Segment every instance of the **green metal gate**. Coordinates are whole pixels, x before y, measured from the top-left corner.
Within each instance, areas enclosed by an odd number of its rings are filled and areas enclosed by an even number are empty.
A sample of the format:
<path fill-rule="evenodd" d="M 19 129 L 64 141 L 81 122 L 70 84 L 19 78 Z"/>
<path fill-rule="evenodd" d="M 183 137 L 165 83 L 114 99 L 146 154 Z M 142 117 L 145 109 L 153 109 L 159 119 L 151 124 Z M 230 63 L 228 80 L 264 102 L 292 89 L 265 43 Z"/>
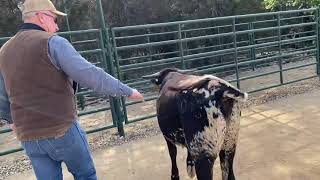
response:
<path fill-rule="evenodd" d="M 150 92 L 151 85 L 148 81 L 141 79 L 141 76 L 155 72 L 165 67 L 175 67 L 185 69 L 195 69 L 195 72 L 213 74 L 223 77 L 234 73 L 234 78 L 228 80 L 240 88 L 243 81 L 264 77 L 269 75 L 278 74 L 278 82 L 263 87 L 252 89 L 244 89 L 251 93 L 317 77 L 319 73 L 319 30 L 318 25 L 319 9 L 304 9 L 306 10 L 285 11 L 226 17 L 213 18 L 134 26 L 116 27 L 111 29 L 118 78 L 130 85 L 135 87 L 144 92 Z M 289 71 L 310 66 L 315 67 L 316 71 L 301 78 L 295 79 L 288 79 L 284 74 Z M 300 61 L 301 57 L 306 58 L 314 57 L 310 61 L 294 66 L 286 67 L 289 61 Z M 137 117 L 130 119 L 126 118 L 126 123 L 130 123 L 156 116 L 155 113 L 143 116 Z M 256 68 L 270 66 L 277 63 L 277 69 L 262 73 Z M 122 103 L 123 109 L 127 108 L 136 103 L 134 102 Z M 249 72 L 247 71 L 255 72 L 245 76 L 241 76 L 241 72 Z M 157 99 L 156 95 L 147 97 L 147 101 Z"/>

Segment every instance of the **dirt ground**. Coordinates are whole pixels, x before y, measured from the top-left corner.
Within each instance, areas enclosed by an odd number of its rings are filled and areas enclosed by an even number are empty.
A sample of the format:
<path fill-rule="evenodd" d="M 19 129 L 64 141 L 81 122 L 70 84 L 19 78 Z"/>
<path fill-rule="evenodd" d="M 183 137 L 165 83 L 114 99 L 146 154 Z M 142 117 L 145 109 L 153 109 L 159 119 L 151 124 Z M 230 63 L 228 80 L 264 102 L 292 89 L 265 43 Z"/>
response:
<path fill-rule="evenodd" d="M 294 109 L 294 103 L 283 104 L 284 112 L 278 112 L 281 106 L 277 107 L 269 103 L 252 109 L 247 109 L 242 120 L 242 125 L 240 141 L 241 141 L 238 152 L 242 154 L 237 160 L 236 171 L 241 179 L 257 179 L 258 176 L 251 178 L 251 174 L 262 175 L 258 180 L 271 176 L 273 171 L 277 172 L 274 177 L 280 179 L 282 174 L 289 174 L 287 179 L 299 180 L 310 179 L 320 179 L 320 176 L 307 176 L 317 171 L 316 162 L 319 167 L 319 158 L 311 159 L 317 155 L 312 152 L 318 152 L 319 146 L 308 149 L 309 145 L 316 144 L 320 137 L 306 136 L 309 132 L 308 128 L 316 128 L 308 126 L 319 124 L 316 120 L 320 118 L 314 118 L 310 124 L 306 124 L 304 118 L 297 122 L 299 118 L 310 114 L 319 116 L 316 110 L 317 106 L 317 98 L 315 94 L 313 102 L 304 102 L 303 97 L 298 100 L 291 100 L 298 102 L 302 102 L 301 106 L 313 107 L 302 111 Z M 144 168 L 152 169 L 155 164 L 155 170 L 151 174 L 159 175 L 159 180 L 168 179 L 169 175 L 169 160 L 166 148 L 159 131 L 155 117 L 154 119 L 128 125 L 125 126 L 126 138 L 120 140 L 116 133 L 116 129 L 112 129 L 105 131 L 88 135 L 90 146 L 94 151 L 94 156 L 97 164 L 99 179 L 131 179 L 147 179 L 141 171 L 145 172 Z M 13 175 L 14 174 L 27 171 L 27 175 L 22 179 L 29 177 L 33 179 L 28 170 L 30 166 L 29 162 L 22 152 L 12 154 L 0 157 L 0 179 L 6 179 L 7 176 L 14 175 L 10 178 L 19 177 L 15 179 L 21 179 L 19 174 Z M 264 96 L 262 101 L 257 103 L 258 104 L 278 99 L 278 96 L 283 97 L 292 96 L 289 94 L 297 94 L 308 91 L 316 87 L 320 91 L 318 80 L 315 79 L 309 82 L 304 80 L 301 84 L 296 84 L 273 91 L 262 91 L 251 96 L 250 98 Z M 110 111 L 107 111 L 80 117 L 80 122 L 83 127 L 88 130 L 107 125 L 112 123 Z M 250 91 L 279 83 L 279 73 L 270 75 L 241 82 L 241 88 L 246 91 Z M 129 120 L 140 115 L 146 115 L 155 112 L 155 101 L 147 101 L 139 104 L 128 106 L 128 114 Z M 288 71 L 284 73 L 284 80 L 294 80 L 310 76 L 315 74 L 315 66 L 310 66 Z M 16 138 L 10 133 L 0 135 L 0 150 L 2 151 L 21 146 Z M 240 73 L 240 77 L 242 77 L 269 72 L 275 70 L 280 67 L 276 65 L 268 67 L 259 68 L 254 71 L 246 71 Z M 282 143 L 287 141 L 293 146 L 293 150 L 302 148 L 304 151 L 296 157 L 295 153 L 287 152 L 290 146 L 285 145 L 285 149 L 284 153 L 280 148 Z M 180 162 L 179 162 L 182 179 L 187 179 L 184 162 L 185 153 L 180 153 L 179 156 Z M 308 59 L 300 62 L 283 64 L 285 68 L 315 62 L 315 59 Z M 270 118 L 260 114 L 259 108 L 270 108 L 267 110 L 260 110 L 272 113 L 276 110 L 280 115 L 276 114 Z M 299 165 L 304 157 L 308 157 L 311 164 L 309 169 Z M 303 131 L 306 130 L 302 135 L 297 136 L 297 142 L 293 141 L 296 136 L 295 129 Z M 223 77 L 228 80 L 234 79 L 234 76 Z M 281 160 L 280 165 L 272 160 Z M 151 159 L 147 157 L 154 157 L 156 153 L 159 157 Z M 220 174 L 218 168 L 215 172 L 217 176 Z M 249 173 L 248 175 L 242 173 L 242 169 Z M 279 125 L 288 123 L 292 122 L 284 127 Z M 263 172 L 266 167 L 271 172 Z M 317 129 L 312 129 L 316 136 Z M 305 149 L 299 145 L 307 147 Z M 309 94 L 305 94 L 301 96 L 306 96 Z M 308 173 L 304 173 L 305 169 Z M 108 161 L 104 162 L 106 158 Z"/>
<path fill-rule="evenodd" d="M 241 122 L 241 127 L 234 167 L 237 179 L 244 180 L 316 180 L 320 179 L 320 117 L 320 106 L 319 102 L 320 90 L 315 90 L 304 94 L 298 95 L 250 108 L 244 110 Z M 125 144 L 107 149 L 97 150 L 93 154 L 97 169 L 99 179 L 124 180 L 169 180 L 171 166 L 166 145 L 161 135 L 155 135 L 137 141 L 133 141 Z M 185 163 L 186 153 L 184 149 L 179 148 L 178 153 L 178 164 L 180 171 L 181 179 L 186 180 L 191 178 L 187 178 Z M 8 178 L 8 180 L 20 179 L 27 180 L 34 179 L 32 171 L 30 170 L 22 174 L 17 174 Z M 218 159 L 214 169 L 215 179 L 221 179 Z M 73 178 L 64 170 L 66 180 L 70 180 Z"/>

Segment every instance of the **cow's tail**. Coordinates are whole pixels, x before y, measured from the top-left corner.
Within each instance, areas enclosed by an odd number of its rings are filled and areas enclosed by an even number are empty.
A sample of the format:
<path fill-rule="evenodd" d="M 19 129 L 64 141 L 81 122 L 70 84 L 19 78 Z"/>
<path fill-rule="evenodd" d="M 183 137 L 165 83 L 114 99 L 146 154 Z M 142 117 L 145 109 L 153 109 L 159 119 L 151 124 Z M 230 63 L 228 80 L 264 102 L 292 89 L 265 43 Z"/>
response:
<path fill-rule="evenodd" d="M 240 91 L 240 90 L 232 86 L 231 86 L 224 92 L 223 96 L 226 97 L 228 97 L 234 99 L 238 101 L 240 101 L 244 102 L 248 100 L 248 93 Z"/>

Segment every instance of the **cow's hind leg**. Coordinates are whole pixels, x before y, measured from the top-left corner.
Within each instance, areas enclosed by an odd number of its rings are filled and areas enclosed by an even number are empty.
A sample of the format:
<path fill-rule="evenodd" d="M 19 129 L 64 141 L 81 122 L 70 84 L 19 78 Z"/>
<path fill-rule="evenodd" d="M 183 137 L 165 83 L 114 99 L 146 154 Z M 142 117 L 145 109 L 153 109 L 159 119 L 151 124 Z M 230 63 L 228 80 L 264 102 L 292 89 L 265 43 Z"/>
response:
<path fill-rule="evenodd" d="M 195 164 L 194 160 L 189 151 L 188 150 L 187 163 L 186 161 L 187 165 L 187 172 L 190 178 L 194 178 L 196 174 L 195 165 Z"/>
<path fill-rule="evenodd" d="M 235 180 L 235 178 L 233 170 L 233 162 L 236 150 L 235 146 L 233 149 L 229 150 L 221 150 L 219 154 L 220 160 L 221 169 L 222 173 L 222 180 Z"/>
<path fill-rule="evenodd" d="M 212 180 L 213 178 L 213 168 L 214 160 L 213 158 L 203 157 L 204 158 L 197 159 L 195 163 L 195 166 L 197 178 L 199 180 Z"/>
<path fill-rule="evenodd" d="M 171 180 L 179 180 L 179 172 L 176 161 L 177 152 L 177 148 L 176 145 L 169 141 L 165 138 L 165 139 L 167 143 L 168 148 L 171 160 L 172 165 L 171 174 Z"/>

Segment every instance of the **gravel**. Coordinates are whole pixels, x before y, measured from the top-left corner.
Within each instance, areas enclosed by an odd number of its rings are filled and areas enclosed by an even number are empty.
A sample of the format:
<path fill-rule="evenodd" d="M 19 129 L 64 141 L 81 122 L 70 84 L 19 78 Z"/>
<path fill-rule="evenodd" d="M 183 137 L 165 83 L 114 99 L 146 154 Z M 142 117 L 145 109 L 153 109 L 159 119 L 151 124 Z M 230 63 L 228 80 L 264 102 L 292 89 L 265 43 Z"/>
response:
<path fill-rule="evenodd" d="M 125 129 L 126 133 L 126 137 L 119 137 L 117 134 L 116 129 L 112 129 L 105 131 L 93 134 L 88 137 L 90 146 L 93 151 L 109 148 L 114 146 L 118 146 L 131 141 L 141 140 L 147 137 L 157 135 L 161 133 L 155 120 L 148 120 L 137 123 L 126 125 Z M 318 78 L 308 80 L 297 83 L 284 86 L 268 90 L 254 94 L 249 97 L 249 101 L 243 104 L 244 108 L 258 105 L 277 100 L 277 99 L 284 98 L 314 90 L 320 90 L 320 84 Z M 31 167 L 30 163 L 28 159 L 25 155 L 19 155 L 13 158 L 8 156 L 0 157 L 2 161 L 0 165 L 0 180 L 4 179 L 11 175 L 29 170 Z"/>

